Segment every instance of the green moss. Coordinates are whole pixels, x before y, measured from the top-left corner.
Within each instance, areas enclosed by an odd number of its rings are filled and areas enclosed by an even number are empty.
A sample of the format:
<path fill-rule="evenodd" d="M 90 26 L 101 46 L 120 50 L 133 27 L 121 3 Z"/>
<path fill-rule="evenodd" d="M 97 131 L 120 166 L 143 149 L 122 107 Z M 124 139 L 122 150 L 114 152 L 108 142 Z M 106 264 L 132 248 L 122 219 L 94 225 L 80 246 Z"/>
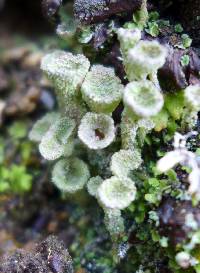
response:
<path fill-rule="evenodd" d="M 0 169 L 0 190 L 1 194 L 24 194 L 31 190 L 32 186 L 33 178 L 33 172 L 34 168 L 32 168 L 31 158 L 33 155 L 34 150 L 34 146 L 31 142 L 26 140 L 28 132 L 29 122 L 28 120 L 21 120 L 15 122 L 8 127 L 2 134 L 4 136 L 0 140 L 0 160 L 1 164 Z M 18 163 L 12 163 L 16 161 Z"/>

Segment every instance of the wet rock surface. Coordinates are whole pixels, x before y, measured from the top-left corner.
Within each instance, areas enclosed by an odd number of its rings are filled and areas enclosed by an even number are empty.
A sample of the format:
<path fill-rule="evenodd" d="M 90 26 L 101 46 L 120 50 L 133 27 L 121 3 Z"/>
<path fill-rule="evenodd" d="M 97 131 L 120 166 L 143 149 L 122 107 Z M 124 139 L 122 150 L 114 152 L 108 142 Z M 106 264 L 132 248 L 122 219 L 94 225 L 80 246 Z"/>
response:
<path fill-rule="evenodd" d="M 64 246 L 63 242 L 59 241 L 55 236 L 50 236 L 44 241 L 37 245 L 31 252 L 27 252 L 23 250 L 18 250 L 13 254 L 9 256 L 5 256 L 1 261 L 0 270 L 3 273 L 34 273 L 32 272 L 39 273 L 73 273 L 72 260 L 67 250 Z"/>
<path fill-rule="evenodd" d="M 170 198 L 165 198 L 167 199 L 163 200 L 158 211 L 158 213 L 160 221 L 160 233 L 163 235 L 167 235 L 171 241 L 175 245 L 184 241 L 187 237 L 188 232 L 191 231 L 191 227 L 189 227 L 187 223 L 187 219 L 188 215 L 192 216 L 196 222 L 198 226 L 199 229 L 200 225 L 200 208 L 199 206 L 195 207 L 193 207 L 191 201 L 185 201 L 177 200 Z"/>

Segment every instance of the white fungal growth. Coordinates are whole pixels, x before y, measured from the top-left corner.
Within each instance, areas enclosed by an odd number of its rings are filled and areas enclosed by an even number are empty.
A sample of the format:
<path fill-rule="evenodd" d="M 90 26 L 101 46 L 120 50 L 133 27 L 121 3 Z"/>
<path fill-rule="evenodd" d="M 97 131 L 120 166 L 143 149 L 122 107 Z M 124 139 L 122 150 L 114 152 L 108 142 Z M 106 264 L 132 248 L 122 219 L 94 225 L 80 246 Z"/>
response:
<path fill-rule="evenodd" d="M 115 130 L 114 123 L 113 119 L 109 116 L 104 114 L 99 114 L 88 112 L 83 118 L 79 127 L 78 131 L 78 135 L 80 139 L 88 148 L 96 150 L 105 148 L 111 144 L 114 141 L 115 137 Z"/>
<path fill-rule="evenodd" d="M 58 50 L 43 57 L 41 64 L 41 68 L 45 73 L 52 81 L 56 89 L 62 91 L 64 95 L 68 93 L 73 93 L 77 91 L 80 87 L 88 71 L 90 66 L 90 62 L 85 56 L 80 54 L 74 55 L 71 53 L 59 50 Z"/>
<path fill-rule="evenodd" d="M 126 64 L 126 70 L 129 81 L 138 80 L 144 79 L 149 75 L 156 72 L 160 68 L 164 65 L 167 54 L 167 49 L 158 42 L 156 41 L 139 41 L 139 42 L 136 46 L 129 50 L 127 59 Z"/>
<path fill-rule="evenodd" d="M 185 269 L 189 268 L 188 267 L 196 265 L 198 262 L 197 260 L 188 253 L 184 251 L 180 252 L 176 255 L 176 261 L 179 266 Z"/>
<path fill-rule="evenodd" d="M 133 112 L 139 116 L 144 117 L 148 117 L 156 115 L 162 108 L 164 103 L 164 100 L 162 95 L 157 87 L 151 82 L 147 80 L 143 80 L 145 81 L 137 82 L 132 82 L 128 84 L 125 88 L 125 90 L 123 100 L 125 105 Z"/>
<path fill-rule="evenodd" d="M 120 210 L 124 209 L 129 206 L 131 202 L 135 200 L 136 193 L 136 189 L 135 184 L 131 179 L 127 178 L 120 179 L 120 178 L 114 176 L 104 181 L 103 181 L 98 190 L 98 194 L 100 201 L 105 206 L 108 208 L 116 209 L 120 209 Z"/>
<path fill-rule="evenodd" d="M 39 142 L 48 130 L 52 124 L 54 124 L 60 118 L 60 114 L 55 112 L 54 112 L 46 114 L 43 118 L 42 118 L 35 123 L 29 134 L 29 136 L 30 140 Z"/>
<path fill-rule="evenodd" d="M 190 106 L 193 110 L 198 111 L 200 110 L 200 85 L 196 84 L 198 85 L 192 85 L 188 86 L 185 90 L 185 97 L 186 101 Z"/>
<path fill-rule="evenodd" d="M 103 179 L 99 176 L 94 177 L 90 178 L 90 179 L 87 183 L 87 187 L 88 193 L 92 196 L 96 197 L 97 199 L 98 195 L 98 189 L 101 184 L 103 181 Z"/>
<path fill-rule="evenodd" d="M 200 168 L 195 167 L 189 175 L 188 180 L 190 184 L 188 191 L 191 195 L 195 195 L 198 200 L 200 200 Z"/>
<path fill-rule="evenodd" d="M 141 165 L 142 161 L 140 153 L 136 150 L 119 150 L 121 151 L 117 152 L 112 156 L 111 161 L 111 170 L 113 174 L 114 175 L 120 177 L 121 177 L 122 180 L 124 177 L 128 177 L 130 172 L 131 171 L 136 169 Z"/>
<path fill-rule="evenodd" d="M 43 136 L 40 144 L 39 147 L 40 152 L 43 157 L 48 160 L 54 160 L 65 154 L 66 149 L 66 145 L 68 144 L 69 139 L 72 135 L 73 132 L 75 128 L 75 123 L 73 120 L 66 118 L 61 118 L 51 126 L 50 127 L 46 134 Z"/>
<path fill-rule="evenodd" d="M 66 192 L 73 193 L 83 188 L 84 186 L 87 182 L 90 176 L 90 175 L 87 164 L 85 163 L 81 160 L 77 158 L 69 158 L 67 159 L 62 159 L 57 162 L 54 167 L 52 174 L 52 180 L 53 182 L 61 191 Z"/>
<path fill-rule="evenodd" d="M 196 132 L 190 132 L 184 136 L 178 133 L 175 134 L 174 146 L 175 150 L 173 151 L 168 152 L 165 156 L 158 161 L 157 166 L 158 171 L 163 172 L 165 172 L 172 168 L 178 164 L 191 168 L 191 172 L 188 177 L 188 181 L 190 184 L 188 192 L 192 195 L 196 195 L 195 196 L 199 201 L 200 199 L 200 171 L 198 159 L 195 153 L 192 152 L 187 150 L 186 146 L 186 142 L 187 138 L 193 135 L 196 135 Z"/>
<path fill-rule="evenodd" d="M 137 28 L 133 29 L 119 28 L 117 31 L 118 38 L 120 42 L 120 47 L 124 56 L 126 56 L 127 53 L 129 49 L 133 48 L 141 39 L 141 30 L 140 30 Z"/>
<path fill-rule="evenodd" d="M 176 165 L 180 163 L 180 162 L 184 162 L 184 161 L 188 155 L 188 154 L 183 153 L 185 152 L 180 153 L 180 151 L 178 151 L 174 150 L 176 151 L 171 151 L 169 152 L 162 158 L 158 161 L 157 166 L 158 171 L 162 173 L 167 171 L 174 167 Z"/>
<path fill-rule="evenodd" d="M 130 247 L 129 243 L 125 242 L 126 243 L 121 243 L 118 248 L 118 255 L 120 259 L 124 259 L 125 258 Z"/>
<path fill-rule="evenodd" d="M 118 105 L 122 98 L 123 86 L 121 83 L 120 79 L 116 76 L 113 68 L 108 68 L 104 66 L 100 65 L 94 65 L 89 72 L 86 77 L 81 87 L 82 95 L 83 98 L 92 111 L 100 113 L 109 113 L 113 112 Z"/>

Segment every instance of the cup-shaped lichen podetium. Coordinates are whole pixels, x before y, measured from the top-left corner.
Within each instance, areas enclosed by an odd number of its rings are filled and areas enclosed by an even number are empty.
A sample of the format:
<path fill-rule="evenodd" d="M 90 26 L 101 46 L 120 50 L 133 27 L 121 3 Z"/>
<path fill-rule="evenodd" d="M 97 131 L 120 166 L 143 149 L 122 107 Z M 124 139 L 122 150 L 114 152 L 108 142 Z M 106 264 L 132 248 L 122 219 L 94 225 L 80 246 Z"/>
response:
<path fill-rule="evenodd" d="M 91 70 L 86 76 L 81 88 L 82 96 L 85 101 L 92 111 L 100 113 L 111 113 L 117 107 L 120 102 L 122 98 L 123 85 L 122 85 L 120 80 L 115 74 L 114 69 L 110 68 L 100 65 L 93 65 Z"/>
<path fill-rule="evenodd" d="M 87 188 L 88 192 L 91 196 L 97 197 L 98 195 L 98 189 L 101 184 L 103 181 L 103 179 L 99 176 L 94 177 L 90 178 L 90 179 L 87 184 Z"/>
<path fill-rule="evenodd" d="M 131 179 L 125 177 L 122 179 L 114 176 L 110 178 L 103 181 L 98 190 L 98 196 L 100 201 L 105 207 L 115 209 L 124 209 L 129 206 L 131 202 L 135 200 L 136 193 L 136 189 L 135 184 Z"/>
<path fill-rule="evenodd" d="M 71 53 L 59 50 L 58 50 L 43 57 L 41 64 L 41 68 L 54 85 L 56 89 L 61 90 L 66 93 L 75 92 L 79 88 L 83 81 L 88 71 L 90 66 L 90 62 L 85 56 L 80 54 L 74 55 Z"/>
<path fill-rule="evenodd" d="M 139 151 L 135 149 L 136 150 L 122 150 L 122 149 L 118 152 L 114 153 L 111 159 L 111 165 L 110 167 L 113 174 L 114 175 L 115 175 L 122 178 L 127 177 L 129 176 L 130 172 L 136 169 L 140 166 L 142 162 L 141 155 Z"/>
<path fill-rule="evenodd" d="M 56 123 L 60 118 L 60 114 L 56 112 L 51 112 L 53 113 L 48 113 L 43 117 L 36 122 L 30 132 L 29 135 L 30 140 L 38 142 L 40 142 L 42 138 L 47 132 L 51 126 L 52 125 Z"/>
<path fill-rule="evenodd" d="M 50 126 L 49 130 L 44 135 L 41 140 L 39 147 L 40 152 L 43 157 L 48 160 L 54 160 L 65 154 L 68 147 L 68 143 L 70 142 L 70 147 L 71 145 L 71 137 L 75 128 L 75 121 L 67 118 L 61 118 L 56 122 Z"/>
<path fill-rule="evenodd" d="M 58 161 L 55 165 L 52 174 L 52 180 L 53 182 L 61 191 L 66 192 L 73 193 L 83 188 L 84 186 L 87 182 L 90 177 L 90 175 L 88 167 L 86 163 L 81 160 L 77 158 L 66 158 Z"/>
<path fill-rule="evenodd" d="M 189 105 L 191 109 L 195 111 L 199 111 L 200 109 L 200 85 L 198 84 L 197 84 L 192 86 L 193 85 L 188 86 L 185 90 L 185 99 L 187 104 Z"/>
<path fill-rule="evenodd" d="M 85 56 L 80 54 L 74 56 L 72 53 L 66 52 L 60 50 L 49 54 L 43 57 L 41 64 L 41 68 L 50 80 L 55 88 L 60 109 L 61 112 L 65 115 L 75 119 L 79 122 L 82 117 L 86 112 L 86 108 L 81 98 L 80 87 L 88 71 L 90 66 L 90 62 Z"/>
<path fill-rule="evenodd" d="M 141 31 L 138 29 L 137 28 L 133 29 L 119 28 L 117 32 L 118 38 L 120 42 L 120 47 L 122 51 L 123 55 L 127 56 L 126 55 L 131 48 L 132 48 L 140 41 L 141 37 Z"/>
<path fill-rule="evenodd" d="M 128 108 L 128 109 L 135 113 L 137 115 L 143 117 L 148 117 L 156 115 L 161 109 L 163 107 L 164 101 L 163 97 L 159 90 L 158 89 L 151 81 L 145 80 L 144 81 L 138 82 L 132 82 L 127 85 L 125 89 L 124 96 L 123 101 L 124 99 L 124 103 Z"/>
<path fill-rule="evenodd" d="M 88 112 L 82 119 L 78 131 L 78 135 L 80 139 L 88 148 L 96 150 L 105 148 L 111 144 L 114 141 L 115 137 L 115 130 L 114 123 L 113 119 L 109 116 L 105 114 L 99 114 Z"/>
<path fill-rule="evenodd" d="M 127 59 L 125 64 L 126 66 L 127 78 L 128 76 L 129 81 L 139 80 L 144 79 L 149 75 L 155 73 L 160 68 L 164 65 L 167 54 L 167 49 L 158 42 L 156 41 L 139 41 L 139 43 L 133 48 L 129 50 Z"/>

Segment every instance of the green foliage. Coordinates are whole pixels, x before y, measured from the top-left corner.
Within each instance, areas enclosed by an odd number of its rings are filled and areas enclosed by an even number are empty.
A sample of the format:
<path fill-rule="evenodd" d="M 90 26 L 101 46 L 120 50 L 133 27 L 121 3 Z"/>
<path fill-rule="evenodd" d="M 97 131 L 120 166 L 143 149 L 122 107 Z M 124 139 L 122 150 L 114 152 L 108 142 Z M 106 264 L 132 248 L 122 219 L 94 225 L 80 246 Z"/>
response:
<path fill-rule="evenodd" d="M 153 117 L 153 120 L 155 124 L 155 128 L 154 129 L 159 132 L 164 129 L 167 128 L 169 116 L 169 114 L 166 109 L 163 108 L 158 114 Z"/>
<path fill-rule="evenodd" d="M 17 139 L 21 139 L 25 137 L 27 133 L 27 128 L 25 123 L 23 122 L 17 121 L 13 123 L 13 124 L 8 130 L 10 137 L 17 140 Z"/>
<path fill-rule="evenodd" d="M 180 119 L 183 112 L 184 106 L 185 105 L 184 98 L 184 93 L 182 92 L 176 92 L 178 93 L 166 95 L 165 98 L 165 107 L 174 120 L 178 120 Z"/>
<path fill-rule="evenodd" d="M 188 36 L 190 35 L 184 34 L 182 34 L 181 39 L 182 37 L 182 42 L 183 48 L 189 48 L 191 46 L 192 42 L 192 39 Z"/>
<path fill-rule="evenodd" d="M 33 178 L 33 171 L 31 167 L 31 159 L 33 151 L 33 143 L 25 139 L 28 133 L 28 122 L 23 120 L 13 122 L 2 134 L 3 138 L 0 138 L 0 191 L 1 194 L 17 194 L 21 195 L 31 190 L 32 186 Z M 16 161 L 18 163 L 12 163 Z"/>
<path fill-rule="evenodd" d="M 176 24 L 174 27 L 175 32 L 179 33 L 183 32 L 183 28 L 181 24 Z"/>
<path fill-rule="evenodd" d="M 9 169 L 6 167 L 1 166 L 0 169 L 0 193 L 8 193 L 13 192 L 11 193 L 21 194 L 31 190 L 32 184 L 32 176 L 29 174 L 28 173 L 25 167 L 26 166 L 21 166 L 13 164 Z"/>
<path fill-rule="evenodd" d="M 186 66 L 189 65 L 190 59 L 189 55 L 183 55 L 181 58 L 181 64 L 182 66 Z"/>
<path fill-rule="evenodd" d="M 159 26 L 157 22 L 148 22 L 148 28 L 146 30 L 147 34 L 148 33 L 153 37 L 157 37 L 159 34 Z"/>

